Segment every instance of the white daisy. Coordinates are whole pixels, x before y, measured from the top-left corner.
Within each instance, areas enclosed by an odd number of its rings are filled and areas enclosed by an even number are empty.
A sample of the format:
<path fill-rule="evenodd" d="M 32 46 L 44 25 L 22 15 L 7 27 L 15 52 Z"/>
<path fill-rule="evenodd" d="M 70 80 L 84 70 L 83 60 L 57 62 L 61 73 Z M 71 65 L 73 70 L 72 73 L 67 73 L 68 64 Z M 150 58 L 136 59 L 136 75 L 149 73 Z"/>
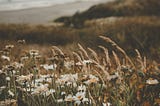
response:
<path fill-rule="evenodd" d="M 70 93 L 69 95 L 65 97 L 65 101 L 70 102 L 72 102 L 74 99 L 72 95 Z"/>
<path fill-rule="evenodd" d="M 156 79 L 153 79 L 151 78 L 147 80 L 146 83 L 150 85 L 155 85 L 159 83 L 160 82 Z"/>
<path fill-rule="evenodd" d="M 6 80 L 9 81 L 10 81 L 10 77 L 6 77 Z"/>
<path fill-rule="evenodd" d="M 9 95 L 13 97 L 14 95 L 14 93 L 10 90 L 8 90 Z"/>
<path fill-rule="evenodd" d="M 77 90 L 79 91 L 77 92 L 86 92 L 86 86 L 81 84 L 82 85 L 78 86 Z"/>

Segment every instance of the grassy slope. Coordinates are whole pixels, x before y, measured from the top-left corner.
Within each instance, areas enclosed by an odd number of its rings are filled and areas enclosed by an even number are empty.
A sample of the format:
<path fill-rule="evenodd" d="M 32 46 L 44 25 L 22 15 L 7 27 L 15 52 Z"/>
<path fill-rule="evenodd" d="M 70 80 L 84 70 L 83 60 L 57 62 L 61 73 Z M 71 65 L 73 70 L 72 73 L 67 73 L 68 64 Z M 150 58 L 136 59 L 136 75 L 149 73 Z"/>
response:
<path fill-rule="evenodd" d="M 154 15 L 159 16 L 160 14 L 160 1 L 158 0 L 118 0 L 116 1 L 104 4 L 97 5 L 93 6 L 86 11 L 85 11 L 81 13 L 75 13 L 73 16 L 69 17 L 61 17 L 55 20 L 57 22 L 63 22 L 67 25 L 71 25 L 77 28 L 79 28 L 83 27 L 84 22 L 87 20 L 101 18 L 113 16 L 118 16 L 116 17 L 123 16 L 152 16 Z"/>
<path fill-rule="evenodd" d="M 1 40 L 5 40 L 16 41 L 19 39 L 26 39 L 26 41 L 30 44 L 48 44 L 65 46 L 66 45 L 71 45 L 76 43 L 79 42 L 85 46 L 89 46 L 96 49 L 97 45 L 99 44 L 103 44 L 104 42 L 97 37 L 102 34 L 105 35 L 109 36 L 111 38 L 115 41 L 129 53 L 133 53 L 130 51 L 134 51 L 135 48 L 139 49 L 141 52 L 147 55 L 152 55 L 152 56 L 157 58 L 159 56 L 160 42 L 159 43 L 160 35 L 159 37 L 160 31 L 160 22 L 159 17 L 147 17 L 142 16 L 144 17 L 129 17 L 117 19 L 113 22 L 111 24 L 102 19 L 100 20 L 105 24 L 101 24 L 101 22 L 97 21 L 93 21 L 94 23 L 90 22 L 85 28 L 81 29 L 75 29 L 60 27 L 59 28 L 48 26 L 40 26 L 18 25 L 0 25 L 0 36 Z M 106 45 L 106 46 L 110 47 L 111 46 Z"/>
<path fill-rule="evenodd" d="M 159 17 L 160 1 L 158 0 L 143 0 L 139 1 L 135 0 L 123 0 L 119 2 L 113 2 L 105 4 L 97 5 L 92 7 L 88 10 L 82 13 L 76 14 L 72 17 L 68 17 L 75 19 L 75 15 L 79 19 L 83 19 L 84 26 L 80 29 L 69 28 L 65 27 L 42 26 L 19 25 L 0 25 L 0 37 L 1 41 L 9 40 L 10 41 L 15 41 L 19 39 L 25 39 L 30 44 L 48 44 L 66 46 L 67 45 L 72 46 L 78 42 L 79 42 L 85 46 L 89 46 L 93 48 L 96 48 L 98 44 L 103 44 L 103 41 L 97 37 L 102 34 L 111 37 L 115 41 L 122 47 L 131 55 L 135 55 L 131 51 L 137 48 L 143 53 L 152 57 L 156 58 L 157 60 L 160 59 L 160 45 L 159 38 L 160 40 L 160 21 Z M 78 23 L 82 21 L 77 20 L 76 25 L 82 25 Z M 106 18 L 106 16 L 112 16 L 111 18 Z M 118 17 L 113 18 L 113 16 L 117 16 Z M 105 45 L 109 47 L 109 45 Z M 63 18 L 58 18 L 61 19 Z M 60 20 L 63 21 L 65 20 Z"/>
<path fill-rule="evenodd" d="M 33 26 L 25 24 L 8 24 L 10 25 L 1 24 L 0 27 L 0 39 L 3 40 L 16 41 L 20 39 L 25 39 L 28 43 L 35 44 L 49 44 L 60 45 L 64 45 L 68 43 L 72 43 L 72 39 L 71 39 L 73 35 L 71 35 L 72 33 L 72 29 L 56 28 L 58 27 L 50 26 L 42 26 L 44 25 Z"/>

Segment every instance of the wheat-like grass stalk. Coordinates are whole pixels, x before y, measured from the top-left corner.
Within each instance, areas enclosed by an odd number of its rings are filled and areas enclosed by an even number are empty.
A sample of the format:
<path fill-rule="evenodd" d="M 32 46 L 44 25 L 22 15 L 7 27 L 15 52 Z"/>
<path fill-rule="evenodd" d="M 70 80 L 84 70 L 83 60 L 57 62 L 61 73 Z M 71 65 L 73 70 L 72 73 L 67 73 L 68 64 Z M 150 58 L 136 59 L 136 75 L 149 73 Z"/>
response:
<path fill-rule="evenodd" d="M 117 55 L 113 50 L 112 53 L 114 57 L 116 64 L 118 67 L 118 68 L 121 67 L 121 64 L 119 59 Z"/>
<path fill-rule="evenodd" d="M 82 51 L 78 51 L 78 53 L 80 56 L 83 61 L 84 59 L 84 57 Z"/>
<path fill-rule="evenodd" d="M 100 48 L 104 51 L 105 57 L 107 63 L 111 68 L 111 63 L 109 55 L 108 49 L 102 46 L 97 46 Z"/>
<path fill-rule="evenodd" d="M 78 45 L 79 49 L 83 52 L 85 57 L 88 59 L 89 59 L 89 57 L 87 52 L 78 42 Z"/>
<path fill-rule="evenodd" d="M 57 55 L 56 54 L 56 53 L 54 49 L 51 49 L 53 56 Z"/>
<path fill-rule="evenodd" d="M 145 70 L 147 66 L 147 64 L 146 57 L 142 58 L 142 57 L 139 51 L 137 50 L 139 49 L 135 49 L 135 50 L 137 54 L 137 60 L 141 65 L 142 70 Z"/>
<path fill-rule="evenodd" d="M 106 68 L 104 67 L 94 60 L 92 60 L 94 64 L 96 64 L 97 67 L 101 69 L 106 76 L 107 78 L 111 75 L 107 72 L 108 71 L 104 69 Z"/>
<path fill-rule="evenodd" d="M 142 60 L 142 58 L 140 53 L 137 48 L 136 50 L 135 48 L 135 50 L 137 54 L 137 58 L 140 60 Z"/>
<path fill-rule="evenodd" d="M 107 42 L 111 43 L 111 45 L 121 52 L 125 57 L 127 61 L 128 60 L 133 67 L 135 67 L 133 62 L 132 61 L 123 49 L 120 47 L 112 40 L 108 37 L 102 36 L 98 36 Z"/>
<path fill-rule="evenodd" d="M 93 70 L 99 77 L 101 80 L 104 86 L 105 84 L 106 86 L 104 79 L 103 79 L 101 74 L 100 76 L 100 74 L 97 70 Z"/>
<path fill-rule="evenodd" d="M 143 61 L 144 67 L 145 69 L 147 66 L 147 60 L 145 56 L 144 59 L 144 63 Z"/>
<path fill-rule="evenodd" d="M 61 49 L 56 46 L 52 46 L 53 49 L 59 53 L 59 54 L 64 56 L 64 54 Z"/>
<path fill-rule="evenodd" d="M 135 50 L 137 54 L 137 60 L 141 65 L 142 68 L 143 66 L 143 61 L 140 53 L 137 48 L 136 50 L 135 48 Z"/>
<path fill-rule="evenodd" d="M 80 56 L 79 57 L 78 53 L 74 52 L 72 52 L 73 54 L 77 59 L 80 63 L 83 63 Z"/>
<path fill-rule="evenodd" d="M 99 61 L 97 53 L 92 49 L 88 47 L 87 49 L 90 51 L 94 58 L 99 64 L 101 62 Z"/>

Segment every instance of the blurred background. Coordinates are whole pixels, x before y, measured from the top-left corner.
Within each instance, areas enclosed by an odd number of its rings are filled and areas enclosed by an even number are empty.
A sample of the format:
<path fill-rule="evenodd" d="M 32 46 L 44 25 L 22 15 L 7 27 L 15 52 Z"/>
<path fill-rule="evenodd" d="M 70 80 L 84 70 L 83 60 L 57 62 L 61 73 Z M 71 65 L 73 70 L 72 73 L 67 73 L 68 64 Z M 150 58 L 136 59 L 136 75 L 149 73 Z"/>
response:
<path fill-rule="evenodd" d="M 107 46 L 111 51 L 112 49 L 111 45 L 104 43 L 98 36 L 102 35 L 107 36 L 114 40 L 117 44 L 124 48 L 129 55 L 135 57 L 135 49 L 138 49 L 142 54 L 147 56 L 150 59 L 159 62 L 160 58 L 160 17 L 159 19 L 160 11 L 160 0 L 33 0 L 0 0 L 0 40 L 1 46 L 12 43 L 13 45 L 18 40 L 25 39 L 27 43 L 26 49 L 30 45 L 37 45 L 41 50 L 42 44 L 44 48 L 49 45 L 54 45 L 62 47 L 65 50 L 76 50 L 77 43 L 81 43 L 84 47 L 91 47 L 98 50 L 97 45 L 103 45 Z"/>

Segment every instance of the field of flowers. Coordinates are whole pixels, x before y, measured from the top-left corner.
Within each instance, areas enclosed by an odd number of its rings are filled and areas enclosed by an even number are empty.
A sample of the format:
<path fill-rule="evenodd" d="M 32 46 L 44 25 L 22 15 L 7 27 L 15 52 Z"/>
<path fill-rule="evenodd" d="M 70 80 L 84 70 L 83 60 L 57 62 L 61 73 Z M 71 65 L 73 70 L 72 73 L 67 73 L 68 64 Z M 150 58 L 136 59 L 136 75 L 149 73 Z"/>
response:
<path fill-rule="evenodd" d="M 160 106 L 160 65 L 156 63 L 151 64 L 147 60 L 145 56 L 141 56 L 140 52 L 136 48 L 137 57 L 133 58 L 129 57 L 124 50 L 108 37 L 100 36 L 107 44 L 112 45 L 112 50 L 109 50 L 105 47 L 100 45 L 98 46 L 101 52 L 97 52 L 90 48 L 85 48 L 78 44 L 78 50 L 71 53 L 64 53 L 61 49 L 56 46 L 48 47 L 51 52 L 47 55 L 43 55 L 43 53 L 35 48 L 35 50 L 26 50 L 22 46 L 26 44 L 24 40 L 20 40 L 17 42 L 25 52 L 19 54 L 13 55 L 13 51 L 18 50 L 15 45 L 7 45 L 3 48 L 1 48 L 0 57 L 0 106 L 67 106 Z"/>

